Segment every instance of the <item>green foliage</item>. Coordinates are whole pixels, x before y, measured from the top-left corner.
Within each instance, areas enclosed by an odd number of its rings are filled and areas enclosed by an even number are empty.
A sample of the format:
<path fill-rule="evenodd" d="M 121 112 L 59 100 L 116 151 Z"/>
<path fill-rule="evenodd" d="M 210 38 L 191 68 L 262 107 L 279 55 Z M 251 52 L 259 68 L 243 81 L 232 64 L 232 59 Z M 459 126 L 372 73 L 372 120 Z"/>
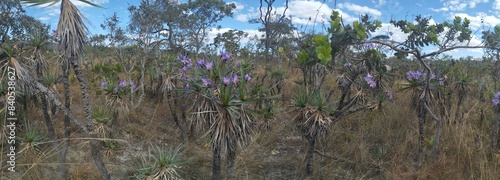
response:
<path fill-rule="evenodd" d="M 107 124 L 111 122 L 115 119 L 117 114 L 113 111 L 108 108 L 108 107 L 103 106 L 93 107 L 91 114 L 93 119 L 98 122 L 100 123 Z"/>
<path fill-rule="evenodd" d="M 59 76 L 57 72 L 53 73 L 45 73 L 45 75 L 43 77 L 43 84 L 48 87 L 56 84 Z"/>
<path fill-rule="evenodd" d="M 332 56 L 331 53 L 332 49 L 329 42 L 328 36 L 324 35 L 319 35 L 314 38 L 314 40 L 316 48 L 315 50 L 316 54 L 322 65 L 325 65 L 332 60 Z"/>
<path fill-rule="evenodd" d="M 150 145 L 147 156 L 141 158 L 140 167 L 136 171 L 134 177 L 137 179 L 181 179 L 179 174 L 182 170 L 182 165 L 185 163 L 182 159 L 183 153 L 182 146 L 178 146 L 175 148 L 170 147 L 166 150 L 165 147 L 155 146 L 154 150 Z"/>

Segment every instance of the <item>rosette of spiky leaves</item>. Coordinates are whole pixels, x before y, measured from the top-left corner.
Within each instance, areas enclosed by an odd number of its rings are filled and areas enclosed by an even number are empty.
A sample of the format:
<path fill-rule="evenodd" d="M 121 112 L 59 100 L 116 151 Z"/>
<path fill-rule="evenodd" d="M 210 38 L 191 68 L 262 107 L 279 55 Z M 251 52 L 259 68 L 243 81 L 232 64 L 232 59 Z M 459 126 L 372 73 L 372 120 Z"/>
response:
<path fill-rule="evenodd" d="M 34 126 L 29 128 L 28 128 L 23 135 L 17 137 L 17 140 L 22 143 L 20 144 L 21 149 L 17 152 L 20 154 L 26 154 L 26 156 L 38 154 L 42 147 L 40 146 L 42 145 L 45 138 L 43 134 L 39 132 L 39 130 Z"/>
<path fill-rule="evenodd" d="M 181 179 L 179 174 L 181 171 L 183 162 L 181 158 L 183 154 L 181 145 L 175 148 L 170 147 L 167 149 L 156 145 L 154 150 L 151 151 L 152 147 L 149 148 L 147 157 L 143 157 L 141 160 L 140 167 L 136 171 L 135 177 L 138 179 L 156 179 L 160 180 Z"/>
<path fill-rule="evenodd" d="M 109 108 L 100 106 L 92 109 L 91 115 L 95 122 L 95 130 L 94 132 L 98 134 L 98 136 L 102 138 L 106 138 L 108 137 L 111 130 L 109 126 L 116 117 L 117 113 Z"/>
<path fill-rule="evenodd" d="M 226 104 L 219 102 L 216 103 L 216 111 L 217 111 L 215 120 L 210 128 L 211 142 L 214 148 L 219 149 L 223 153 L 229 150 L 230 151 L 234 152 L 237 147 L 243 147 L 250 139 L 252 131 L 252 120 L 251 111 L 243 106 L 248 102 L 232 98 Z"/>
<path fill-rule="evenodd" d="M 328 132 L 329 126 L 332 121 L 330 117 L 328 112 L 327 107 L 326 97 L 322 94 L 318 92 L 314 93 L 310 93 L 306 91 L 301 91 L 294 97 L 295 105 L 296 109 L 297 107 L 298 113 L 294 120 L 297 125 L 297 127 L 303 134 L 307 139 L 311 139 L 324 136 Z"/>

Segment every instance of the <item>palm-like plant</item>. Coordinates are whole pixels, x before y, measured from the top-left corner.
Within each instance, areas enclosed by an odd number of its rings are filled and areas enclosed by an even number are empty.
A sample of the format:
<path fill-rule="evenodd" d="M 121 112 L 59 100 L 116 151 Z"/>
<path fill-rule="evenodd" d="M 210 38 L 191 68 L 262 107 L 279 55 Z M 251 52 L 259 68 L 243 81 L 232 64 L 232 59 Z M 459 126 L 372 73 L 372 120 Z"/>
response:
<path fill-rule="evenodd" d="M 308 176 L 312 175 L 313 171 L 313 163 L 315 148 L 316 141 L 320 138 L 327 134 L 330 125 L 332 121 L 327 110 L 326 100 L 325 96 L 318 92 L 311 94 L 306 91 L 302 91 L 294 98 L 297 115 L 294 119 L 295 123 L 297 124 L 297 128 L 301 131 L 303 135 L 309 142 L 305 160 L 306 162 L 306 175 Z"/>
<path fill-rule="evenodd" d="M 88 30 L 84 23 L 82 14 L 70 0 L 22 0 L 23 3 L 31 4 L 32 6 L 50 3 L 51 6 L 61 1 L 61 12 L 56 34 L 59 44 L 59 49 L 62 60 L 64 77 L 68 78 L 69 68 L 72 67 L 75 72 L 77 79 L 78 79 L 83 99 L 84 115 L 87 122 L 86 131 L 92 131 L 94 122 L 93 122 L 91 114 L 90 101 L 85 77 L 79 63 L 79 59 L 83 54 L 85 50 L 85 42 Z M 94 134 L 89 134 L 94 140 L 91 140 L 91 154 L 103 179 L 110 179 L 109 174 L 101 157 L 97 140 L 95 140 L 96 135 Z M 94 4 L 87 0 L 79 0 L 79 1 L 98 7 L 96 4 Z M 66 99 L 69 95 L 67 85 L 65 85 L 65 93 Z M 66 117 L 65 123 L 69 121 L 69 117 Z"/>
<path fill-rule="evenodd" d="M 140 167 L 136 171 L 135 177 L 138 179 L 147 179 L 162 180 L 181 179 L 179 174 L 184 163 L 181 159 L 183 154 L 181 146 L 174 148 L 170 147 L 168 150 L 162 147 L 157 146 L 152 152 L 151 146 L 147 156 L 147 157 L 141 159 Z"/>
<path fill-rule="evenodd" d="M 199 129 L 203 128 L 208 129 L 207 133 L 210 137 L 214 157 L 213 160 L 212 179 L 221 179 L 220 160 L 221 153 L 227 154 L 227 179 L 234 179 L 234 164 L 236 156 L 236 151 L 238 147 L 242 147 L 250 140 L 253 126 L 252 120 L 254 116 L 252 111 L 246 107 L 248 104 L 256 102 L 265 98 L 252 98 L 248 95 L 251 76 L 250 69 L 243 65 L 238 64 L 231 60 L 228 54 L 221 52 L 221 58 L 211 61 L 199 60 L 196 63 L 197 68 L 193 68 L 193 77 L 186 77 L 186 88 L 189 93 L 195 100 L 192 109 L 192 124 Z M 186 57 L 180 57 L 179 60 L 185 66 L 180 70 L 185 72 L 192 64 L 191 60 Z M 277 97 L 266 97 L 268 99 Z"/>
<path fill-rule="evenodd" d="M 456 78 L 456 81 L 452 84 L 454 85 L 454 89 L 456 90 L 458 98 L 456 110 L 455 115 L 455 123 L 459 123 L 463 120 L 460 120 L 463 118 L 461 114 L 460 113 L 461 106 L 463 102 L 463 100 L 467 97 L 468 93 L 471 89 L 469 85 L 470 85 L 471 81 L 470 76 L 468 76 L 468 74 L 462 70 L 463 71 L 460 71 Z"/>

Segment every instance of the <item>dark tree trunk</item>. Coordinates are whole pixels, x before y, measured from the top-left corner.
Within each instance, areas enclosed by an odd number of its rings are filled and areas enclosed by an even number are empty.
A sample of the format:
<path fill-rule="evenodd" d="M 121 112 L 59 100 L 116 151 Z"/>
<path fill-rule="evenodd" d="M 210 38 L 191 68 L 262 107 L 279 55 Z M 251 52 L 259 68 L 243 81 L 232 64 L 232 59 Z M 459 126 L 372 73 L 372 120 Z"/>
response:
<path fill-rule="evenodd" d="M 42 95 L 41 98 L 42 111 L 45 121 L 47 128 L 49 138 L 55 142 L 56 138 L 55 130 L 50 116 L 48 112 L 48 104 L 45 96 Z M 40 63 L 37 63 L 36 67 L 36 71 L 38 78 L 39 82 L 42 83 L 43 81 L 43 79 L 42 68 Z M 35 56 L 35 62 L 41 60 L 36 54 Z"/>
<path fill-rule="evenodd" d="M 306 176 L 311 176 L 313 173 L 313 162 L 315 146 L 316 137 L 308 137 L 309 144 L 308 145 L 308 149 L 306 155 Z"/>
<path fill-rule="evenodd" d="M 417 115 L 419 123 L 419 128 L 418 133 L 419 131 L 418 147 L 418 154 L 420 161 L 423 155 L 424 143 L 425 119 L 425 111 L 422 107 L 418 107 L 417 111 Z"/>
<path fill-rule="evenodd" d="M 70 120 L 71 120 L 69 116 L 65 114 L 64 121 L 64 138 L 60 154 L 59 163 L 58 169 L 59 173 L 58 179 L 63 180 L 63 179 L 67 179 L 68 170 L 68 166 L 66 164 L 66 160 L 67 154 L 69 147 L 70 125 L 71 125 Z M 70 110 L 70 99 L 69 80 L 68 75 L 69 77 L 69 65 L 65 62 L 64 61 L 62 66 L 63 72 L 63 76 L 62 78 L 64 90 L 65 103 L 65 107 L 69 112 Z M 55 113 L 55 108 L 53 108 L 52 112 Z M 56 107 L 55 103 L 53 103 L 54 105 L 53 107 Z"/>
<path fill-rule="evenodd" d="M 234 167 L 236 154 L 235 150 L 228 150 L 227 155 L 227 180 L 234 180 Z"/>
<path fill-rule="evenodd" d="M 218 147 L 215 147 L 213 150 L 213 163 L 212 176 L 212 180 L 220 180 L 221 178 L 221 162 L 220 151 Z"/>
<path fill-rule="evenodd" d="M 85 76 L 83 72 L 80 67 L 77 59 L 72 59 L 71 63 L 72 63 L 76 76 L 79 82 L 80 88 L 82 95 L 85 119 L 87 120 L 87 128 L 89 132 L 92 132 L 93 128 L 93 122 L 91 113 L 90 100 Z M 92 139 L 90 142 L 91 154 L 95 164 L 100 173 L 102 178 L 106 180 L 110 180 L 110 176 L 106 167 L 102 159 L 100 152 L 100 144 L 97 135 L 90 133 Z"/>
<path fill-rule="evenodd" d="M 187 141 L 188 136 L 187 135 L 186 129 L 183 122 L 182 124 L 181 122 L 178 115 L 176 110 L 175 107 L 178 107 L 174 105 L 174 98 L 176 98 L 172 96 L 172 92 L 167 92 L 167 97 L 168 97 L 167 101 L 169 108 L 170 111 L 173 117 L 174 121 L 178 127 L 181 131 L 181 139 L 185 141 Z"/>

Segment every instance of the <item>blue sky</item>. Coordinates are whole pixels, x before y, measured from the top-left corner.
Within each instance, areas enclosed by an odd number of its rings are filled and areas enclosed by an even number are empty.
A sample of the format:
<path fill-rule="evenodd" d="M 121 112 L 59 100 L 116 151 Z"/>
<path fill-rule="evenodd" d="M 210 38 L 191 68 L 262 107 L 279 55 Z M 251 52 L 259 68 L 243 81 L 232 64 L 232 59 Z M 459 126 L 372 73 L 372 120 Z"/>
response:
<path fill-rule="evenodd" d="M 316 24 L 315 29 L 321 31 L 320 23 L 327 22 L 330 14 L 332 10 L 339 10 L 346 22 L 351 22 L 358 19 L 359 15 L 366 13 L 383 22 L 383 27 L 374 34 L 385 34 L 392 33 L 392 38 L 396 40 L 405 39 L 405 35 L 388 23 L 391 18 L 398 20 L 411 20 L 417 15 L 421 15 L 425 17 L 431 17 L 434 22 L 450 21 L 456 16 L 466 17 L 470 19 L 473 32 L 479 29 L 470 44 L 476 45 L 480 43 L 481 30 L 490 28 L 496 25 L 500 25 L 500 0 L 388 0 L 336 0 L 336 7 L 335 0 L 289 0 L 289 7 L 286 14 L 292 17 L 292 21 L 301 31 L 306 27 L 311 28 L 313 23 L 309 19 L 316 20 Z M 128 14 L 127 7 L 130 5 L 138 5 L 141 0 L 91 0 L 91 1 L 105 8 L 96 8 L 74 0 L 72 0 L 88 19 L 93 26 L 89 26 L 90 31 L 94 34 L 99 34 L 106 33 L 99 27 L 106 17 L 111 16 L 115 11 L 122 19 L 122 25 L 125 26 L 128 21 Z M 238 6 L 232 18 L 227 18 L 220 22 L 222 29 L 213 29 L 209 34 L 209 38 L 213 39 L 217 33 L 226 31 L 230 29 L 236 29 L 248 32 L 251 36 L 260 34 L 257 30 L 259 24 L 249 24 L 247 20 L 258 17 L 259 11 L 259 0 L 227 0 L 226 3 L 234 3 Z M 59 11 L 60 5 L 56 5 L 49 7 L 26 7 L 28 14 L 35 17 L 45 23 L 51 24 L 54 29 L 57 25 Z M 457 56 L 462 56 L 471 55 L 479 58 L 482 54 L 481 50 L 476 49 L 474 50 L 459 50 L 448 53 Z M 285 0 L 276 0 L 274 8 L 279 13 L 283 12 Z M 182 0 L 179 2 L 186 2 L 186 0 Z"/>

